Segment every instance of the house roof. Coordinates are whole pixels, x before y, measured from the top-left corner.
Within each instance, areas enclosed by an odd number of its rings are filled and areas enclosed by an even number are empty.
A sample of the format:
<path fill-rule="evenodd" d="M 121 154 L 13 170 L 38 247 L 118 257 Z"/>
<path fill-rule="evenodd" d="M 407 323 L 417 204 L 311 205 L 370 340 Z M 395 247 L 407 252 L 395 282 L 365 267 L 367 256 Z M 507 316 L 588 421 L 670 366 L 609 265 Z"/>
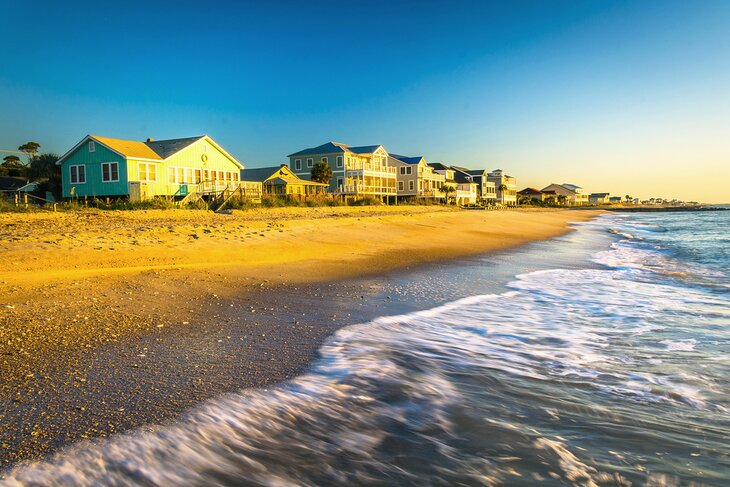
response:
<path fill-rule="evenodd" d="M 454 170 L 452 167 L 445 165 L 441 163 L 428 163 L 428 167 L 429 166 L 436 170 Z"/>
<path fill-rule="evenodd" d="M 314 147 L 305 149 L 288 155 L 287 157 L 336 153 L 343 153 L 347 151 L 359 154 L 366 153 L 371 153 L 381 147 L 381 145 L 358 146 L 354 147 L 337 142 L 331 142 L 333 141 Z"/>
<path fill-rule="evenodd" d="M 404 156 L 390 153 L 391 156 L 407 164 L 419 164 L 421 160 L 425 159 L 424 158 L 423 156 Z"/>
<path fill-rule="evenodd" d="M 576 185 L 567 183 L 563 183 L 562 186 L 574 192 L 578 189 L 581 189 L 581 187 Z"/>
<path fill-rule="evenodd" d="M 604 198 L 608 196 L 609 196 L 610 193 L 594 193 L 590 194 L 590 197 L 599 197 Z"/>
<path fill-rule="evenodd" d="M 518 194 L 542 194 L 543 192 L 534 188 L 528 187 L 518 192 Z"/>
<path fill-rule="evenodd" d="M 543 188 L 542 192 L 547 193 L 546 189 L 552 187 L 562 188 L 562 189 L 571 193 L 576 193 L 575 190 L 568 187 L 563 184 L 553 183 L 552 183 L 544 188 Z"/>
<path fill-rule="evenodd" d="M 245 169 L 241 171 L 241 180 L 246 181 L 256 181 L 263 182 L 267 180 L 282 183 L 306 184 L 327 186 L 327 183 L 320 183 L 301 178 L 292 172 L 288 170 L 288 166 L 284 165 L 285 166 L 276 166 L 260 168 Z M 276 178 L 270 180 L 274 175 Z M 286 171 L 282 171 L 282 169 L 286 169 Z"/>
<path fill-rule="evenodd" d="M 378 145 L 370 145 L 368 146 L 349 147 L 349 151 L 357 154 L 361 154 L 365 153 L 365 154 L 374 152 L 380 147 L 382 146 Z"/>
<path fill-rule="evenodd" d="M 465 172 L 460 170 L 456 170 L 454 174 L 454 180 L 458 183 L 473 183 L 474 181 L 473 176 Z"/>
<path fill-rule="evenodd" d="M 145 144 L 157 153 L 161 157 L 164 159 L 178 152 L 204 137 L 206 136 L 196 136 L 198 137 L 193 137 L 173 139 L 145 142 Z"/>
<path fill-rule="evenodd" d="M 227 152 L 212 139 L 206 135 L 183 138 L 160 140 L 151 140 L 143 142 L 120 139 L 91 135 L 88 135 L 75 146 L 61 157 L 56 163 L 58 165 L 86 141 L 90 139 L 94 140 L 113 151 L 126 158 L 150 160 L 155 161 L 162 161 L 181 151 L 196 142 L 202 139 L 207 138 L 210 144 L 214 146 L 228 158 L 238 166 L 243 169 L 243 165 Z"/>
<path fill-rule="evenodd" d="M 118 153 L 126 157 L 147 159 L 160 160 L 165 159 L 145 142 L 126 140 L 90 135 L 90 137 Z"/>
<path fill-rule="evenodd" d="M 22 187 L 28 183 L 28 179 L 20 177 L 0 177 L 0 190 L 16 190 Z"/>
<path fill-rule="evenodd" d="M 240 172 L 240 176 L 241 180 L 248 181 L 257 181 L 262 182 L 270 177 L 276 173 L 281 169 L 281 166 L 270 166 L 272 167 L 254 168 L 249 168 L 245 169 Z"/>

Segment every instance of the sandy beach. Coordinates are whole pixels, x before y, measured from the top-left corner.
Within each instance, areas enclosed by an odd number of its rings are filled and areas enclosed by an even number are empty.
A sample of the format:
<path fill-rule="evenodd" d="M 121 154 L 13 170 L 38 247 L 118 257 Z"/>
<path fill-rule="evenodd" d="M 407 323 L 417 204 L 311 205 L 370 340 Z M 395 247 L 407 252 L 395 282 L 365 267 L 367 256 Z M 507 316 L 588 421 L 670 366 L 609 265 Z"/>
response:
<path fill-rule="evenodd" d="M 472 211 L 425 207 L 365 207 L 264 209 L 228 214 L 167 210 L 150 211 L 11 214 L 0 214 L 0 253 L 4 263 L 0 276 L 0 404 L 0 467 L 42 456 L 64 445 L 171 419 L 207 398 L 244 387 L 262 387 L 295 376 L 306 367 L 324 338 L 341 326 L 377 315 L 378 303 L 367 303 L 368 292 L 355 278 L 402 270 L 428 262 L 443 261 L 512 247 L 566 233 L 569 222 L 584 221 L 596 215 L 596 211 L 544 210 Z"/>

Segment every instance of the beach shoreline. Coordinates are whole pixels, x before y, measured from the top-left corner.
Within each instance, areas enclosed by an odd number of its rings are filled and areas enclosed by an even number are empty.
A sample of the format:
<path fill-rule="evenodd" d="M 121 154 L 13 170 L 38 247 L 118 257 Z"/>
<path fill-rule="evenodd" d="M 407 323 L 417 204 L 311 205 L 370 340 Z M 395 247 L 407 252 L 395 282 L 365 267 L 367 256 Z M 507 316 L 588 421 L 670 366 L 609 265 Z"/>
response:
<path fill-rule="evenodd" d="M 402 272 L 427 263 L 440 262 L 509 249 L 569 232 L 569 222 L 588 220 L 600 212 L 560 210 L 460 211 L 430 207 L 400 208 L 281 209 L 221 215 L 199 212 L 89 212 L 73 215 L 0 215 L 0 249 L 9 267 L 0 276 L 0 318 L 2 373 L 0 435 L 3 452 L 0 468 L 47 455 L 65 445 L 170 420 L 208 398 L 249 387 L 267 387 L 301 373 L 310 363 L 322 341 L 340 327 L 377 317 L 381 307 L 363 277 Z"/>

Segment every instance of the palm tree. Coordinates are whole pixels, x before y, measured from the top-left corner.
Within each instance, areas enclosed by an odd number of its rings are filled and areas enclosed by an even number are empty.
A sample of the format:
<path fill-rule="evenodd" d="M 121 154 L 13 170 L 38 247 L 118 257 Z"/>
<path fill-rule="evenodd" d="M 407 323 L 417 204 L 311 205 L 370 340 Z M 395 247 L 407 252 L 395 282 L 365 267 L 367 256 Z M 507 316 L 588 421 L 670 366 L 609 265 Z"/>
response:
<path fill-rule="evenodd" d="M 448 204 L 450 199 L 454 197 L 450 196 L 450 194 L 456 192 L 456 188 L 450 185 L 442 185 L 439 189 L 441 190 L 440 191 L 444 193 L 446 202 Z"/>
<path fill-rule="evenodd" d="M 628 194 L 626 194 L 625 197 L 625 202 L 628 203 L 632 200 L 632 197 Z"/>

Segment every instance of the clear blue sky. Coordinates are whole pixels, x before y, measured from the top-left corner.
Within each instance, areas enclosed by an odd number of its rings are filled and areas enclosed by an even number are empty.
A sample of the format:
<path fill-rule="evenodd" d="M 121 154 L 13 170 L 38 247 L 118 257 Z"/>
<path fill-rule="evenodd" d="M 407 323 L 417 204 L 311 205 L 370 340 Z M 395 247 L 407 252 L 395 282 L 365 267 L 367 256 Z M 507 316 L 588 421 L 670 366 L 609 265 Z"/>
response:
<path fill-rule="evenodd" d="M 358 145 L 380 143 L 393 152 L 427 156 L 429 160 L 492 169 L 499 167 L 520 178 L 519 186 L 544 186 L 552 182 L 573 182 L 592 190 L 728 202 L 730 177 L 730 1 L 523 2 L 347 2 L 114 2 L 45 2 L 0 0 L 3 38 L 0 49 L 0 149 L 13 149 L 29 139 L 41 143 L 42 150 L 63 153 L 87 133 L 140 140 L 209 134 L 249 167 L 283 163 L 288 153 L 332 140 Z M 725 180 L 707 190 L 707 181 Z"/>

